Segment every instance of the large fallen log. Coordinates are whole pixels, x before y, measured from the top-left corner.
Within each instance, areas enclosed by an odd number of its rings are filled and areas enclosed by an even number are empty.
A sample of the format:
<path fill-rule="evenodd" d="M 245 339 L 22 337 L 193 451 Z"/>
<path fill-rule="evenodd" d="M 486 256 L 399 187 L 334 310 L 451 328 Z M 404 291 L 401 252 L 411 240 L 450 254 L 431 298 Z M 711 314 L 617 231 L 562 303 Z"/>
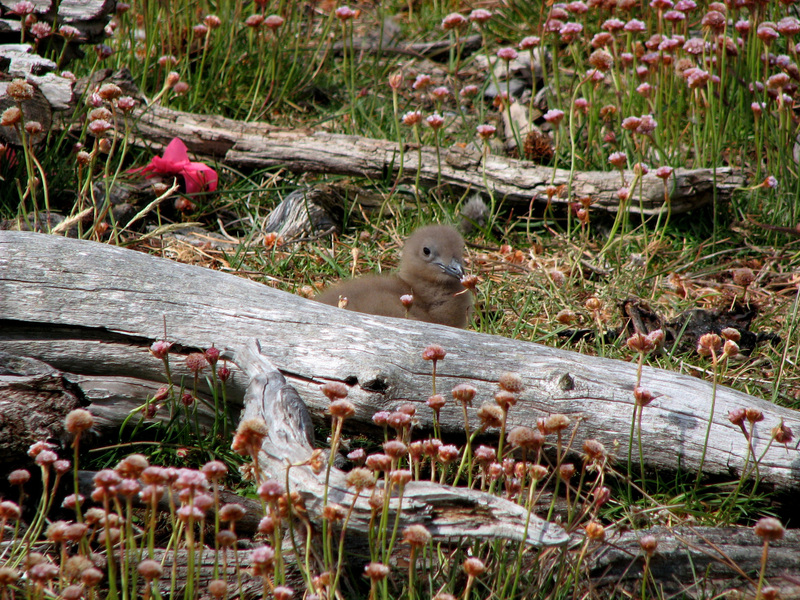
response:
<path fill-rule="evenodd" d="M 357 314 L 326 306 L 233 276 L 96 243 L 20 232 L 0 232 L 0 351 L 17 356 L 28 356 L 80 377 L 147 377 L 156 383 L 164 380 L 160 362 L 148 353 L 149 344 L 165 335 L 185 349 L 216 347 L 236 352 L 254 337 L 260 340 L 263 353 L 297 390 L 312 417 L 323 423 L 328 402 L 319 385 L 329 381 L 345 382 L 357 411 L 351 424 L 373 434 L 372 415 L 406 400 L 418 405 L 419 427 L 431 430 L 432 414 L 425 404 L 431 388 L 431 366 L 420 354 L 429 343 L 441 344 L 449 353 L 437 367 L 437 387 L 445 392 L 462 382 L 478 388 L 478 399 L 492 399 L 501 373 L 518 372 L 526 385 L 520 401 L 509 413 L 509 426 L 530 425 L 545 414 L 564 413 L 577 423 L 576 446 L 593 437 L 623 457 L 628 449 L 636 366 L 630 363 L 587 356 L 525 342 L 429 324 Z M 796 434 L 800 425 L 799 413 L 737 391 L 719 386 L 712 414 L 712 386 L 706 381 L 645 366 L 641 384 L 658 395 L 642 415 L 642 444 L 645 464 L 652 469 L 695 471 L 700 467 L 707 422 L 713 418 L 703 468 L 706 474 L 737 479 L 747 460 L 747 445 L 740 429 L 727 419 L 729 410 L 754 406 L 764 412 L 764 421 L 755 425 L 752 440 L 762 482 L 782 491 L 798 489 L 798 448 L 772 443 L 771 429 L 782 422 Z M 453 437 L 462 434 L 461 407 L 449 402 L 441 412 L 443 432 Z M 231 398 L 242 398 L 246 382 L 237 381 L 231 389 Z M 477 424 L 475 408 L 469 409 L 470 419 Z"/>
<path fill-rule="evenodd" d="M 215 157 L 223 163 L 239 168 L 282 167 L 294 172 L 333 173 L 377 179 L 398 177 L 402 171 L 405 182 L 413 182 L 419 169 L 420 181 L 427 186 L 437 186 L 439 179 L 436 150 L 431 146 L 406 146 L 402 165 L 398 142 L 300 129 L 285 130 L 263 123 L 238 121 L 217 116 L 182 112 L 151 104 L 135 113 L 134 144 L 159 149 L 175 137 L 181 138 L 192 152 Z M 538 166 L 530 162 L 483 153 L 471 145 L 465 148 L 455 146 L 443 153 L 441 164 L 441 184 L 461 194 L 468 190 L 488 194 L 526 214 L 532 201 L 540 208 L 549 204 L 564 207 L 582 197 L 591 197 L 593 210 L 615 213 L 621 209 L 617 192 L 620 187 L 620 172 L 578 171 L 571 175 L 569 170 Z M 632 199 L 626 207 L 629 212 L 652 215 L 669 210 L 676 214 L 695 209 L 716 199 L 720 203 L 728 201 L 733 191 L 744 183 L 741 171 L 727 167 L 715 169 L 675 169 L 674 176 L 667 182 L 668 200 L 665 204 L 664 182 L 652 173 L 644 176 L 631 195 Z M 630 170 L 623 174 L 629 183 L 634 177 Z M 560 191 L 548 197 L 548 188 L 554 187 Z"/>
<path fill-rule="evenodd" d="M 635 214 L 654 215 L 667 212 L 678 214 L 693 210 L 711 202 L 726 203 L 734 191 L 745 183 L 741 170 L 725 167 L 713 169 L 676 169 L 666 184 L 652 172 L 642 178 L 626 204 L 622 206 L 617 193 L 621 184 L 620 171 L 574 171 L 539 166 L 531 162 L 484 153 L 472 143 L 465 147 L 457 145 L 442 151 L 441 175 L 435 147 L 405 143 L 402 162 L 399 142 L 301 129 L 284 129 L 262 122 L 247 122 L 211 115 L 182 112 L 155 104 L 138 107 L 132 114 L 132 144 L 159 152 L 175 137 L 182 138 L 191 152 L 212 158 L 235 168 L 255 169 L 279 167 L 298 173 L 315 172 L 415 182 L 418 170 L 420 183 L 431 188 L 440 183 L 459 195 L 477 191 L 487 198 L 491 193 L 497 202 L 519 214 L 528 214 L 533 204 L 540 210 L 546 206 L 566 207 L 583 197 L 592 198 L 591 210 L 614 214 L 623 209 Z M 106 69 L 76 83 L 76 95 L 107 80 L 117 83 L 126 94 L 143 99 L 126 69 L 113 74 Z M 55 124 L 58 129 L 76 126 L 69 119 Z M 628 183 L 634 180 L 634 173 L 628 169 L 622 174 Z"/>

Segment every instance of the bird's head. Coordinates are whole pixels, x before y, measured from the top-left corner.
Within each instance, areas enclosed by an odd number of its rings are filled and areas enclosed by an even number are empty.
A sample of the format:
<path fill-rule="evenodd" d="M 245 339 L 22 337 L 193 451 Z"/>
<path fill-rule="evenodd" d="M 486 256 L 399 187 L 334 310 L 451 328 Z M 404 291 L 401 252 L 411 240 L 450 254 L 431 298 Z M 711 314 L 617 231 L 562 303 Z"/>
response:
<path fill-rule="evenodd" d="M 434 225 L 421 228 L 414 232 L 407 240 L 404 246 L 400 269 L 400 277 L 409 282 L 420 279 L 431 281 L 438 281 L 449 284 L 454 280 L 459 281 L 464 276 L 463 261 L 464 242 L 462 237 L 453 227 Z"/>

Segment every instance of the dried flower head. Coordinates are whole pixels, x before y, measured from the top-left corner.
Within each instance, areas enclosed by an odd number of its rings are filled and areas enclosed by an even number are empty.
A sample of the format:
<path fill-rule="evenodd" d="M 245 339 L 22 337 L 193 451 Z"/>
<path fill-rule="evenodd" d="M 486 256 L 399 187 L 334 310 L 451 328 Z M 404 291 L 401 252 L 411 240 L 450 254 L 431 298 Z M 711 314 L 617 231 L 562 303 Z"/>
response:
<path fill-rule="evenodd" d="M 466 574 L 470 577 L 478 577 L 483 574 L 486 569 L 484 562 L 478 558 L 474 557 L 470 557 L 465 560 L 463 564 L 463 568 Z"/>
<path fill-rule="evenodd" d="M 519 426 L 513 428 L 508 435 L 508 441 L 511 446 L 517 448 L 522 448 L 526 450 L 538 450 L 544 444 L 544 436 L 538 431 L 526 426 Z"/>
<path fill-rule="evenodd" d="M 786 444 L 790 443 L 793 439 L 793 435 L 791 429 L 782 421 L 771 430 L 771 434 L 774 440 L 779 443 Z"/>
<path fill-rule="evenodd" d="M 749 287 L 755 280 L 755 275 L 753 271 L 749 268 L 738 268 L 733 271 L 733 282 L 737 285 L 741 286 L 745 288 Z"/>
<path fill-rule="evenodd" d="M 477 393 L 477 389 L 469 384 L 459 384 L 452 389 L 452 395 L 455 400 L 465 404 L 471 405 L 472 401 Z"/>
<path fill-rule="evenodd" d="M 785 529 L 778 519 L 771 517 L 763 517 L 755 524 L 754 529 L 755 534 L 765 542 L 778 541 L 784 537 Z"/>
<path fill-rule="evenodd" d="M 232 449 L 240 455 L 252 454 L 258 451 L 268 434 L 268 427 L 264 420 L 256 417 L 242 420 L 238 427 L 232 443 Z"/>
<path fill-rule="evenodd" d="M 34 87 L 24 79 L 16 78 L 11 81 L 7 86 L 6 93 L 11 99 L 18 103 L 20 103 L 32 99 L 34 95 Z"/>
<path fill-rule="evenodd" d="M 719 335 L 712 333 L 708 333 L 701 336 L 698 341 L 697 348 L 697 352 L 702 356 L 718 355 L 722 347 L 722 341 Z"/>
<path fill-rule="evenodd" d="M 371 470 L 367 468 L 356 468 L 349 472 L 346 477 L 346 482 L 349 487 L 352 487 L 359 492 L 365 489 L 372 489 L 375 485 L 375 478 Z"/>
<path fill-rule="evenodd" d="M 12 106 L 4 110 L 0 118 L 0 126 L 13 126 L 17 124 L 21 121 L 22 117 L 22 111 L 16 106 Z"/>
<path fill-rule="evenodd" d="M 320 389 L 325 396 L 331 401 L 332 401 L 344 398 L 348 395 L 348 388 L 343 383 L 332 381 L 324 384 Z"/>
<path fill-rule="evenodd" d="M 388 566 L 382 563 L 376 562 L 371 562 L 365 566 L 364 572 L 365 576 L 369 578 L 373 581 L 380 581 L 384 579 L 388 576 L 390 570 Z"/>
<path fill-rule="evenodd" d="M 77 409 L 70 411 L 65 420 L 65 427 L 68 432 L 74 435 L 77 435 L 93 427 L 94 423 L 94 417 L 89 411 L 82 409 Z"/>
<path fill-rule="evenodd" d="M 332 417 L 340 419 L 346 419 L 352 417 L 355 413 L 355 406 L 352 402 L 342 399 L 340 400 L 336 400 L 331 403 L 328 410 Z"/>
<path fill-rule="evenodd" d="M 426 545 L 431 540 L 431 533 L 422 525 L 410 525 L 404 529 L 402 533 L 404 541 L 413 547 L 420 548 Z"/>
<path fill-rule="evenodd" d="M 586 439 L 583 444 L 583 449 L 586 460 L 594 462 L 600 462 L 604 460 L 606 456 L 606 450 L 603 444 L 595 439 Z"/>
<path fill-rule="evenodd" d="M 160 578 L 163 570 L 161 563 L 155 560 L 146 559 L 137 564 L 137 571 L 144 579 L 149 581 Z"/>
<path fill-rule="evenodd" d="M 477 414 L 483 426 L 487 428 L 498 428 L 502 426 L 503 420 L 503 411 L 501 407 L 496 404 L 485 403 L 479 407 Z"/>
<path fill-rule="evenodd" d="M 545 425 L 546 429 L 550 432 L 558 432 L 563 430 L 567 428 L 570 423 L 570 419 L 566 415 L 560 414 L 555 414 L 548 416 L 545 420 Z"/>
<path fill-rule="evenodd" d="M 605 529 L 603 525 L 595 521 L 591 521 L 585 525 L 585 532 L 588 539 L 594 541 L 601 541 L 605 539 Z"/>
<path fill-rule="evenodd" d="M 443 19 L 442 24 L 442 28 L 445 30 L 451 30 L 463 27 L 467 23 L 467 19 L 462 15 L 458 13 L 450 13 Z"/>

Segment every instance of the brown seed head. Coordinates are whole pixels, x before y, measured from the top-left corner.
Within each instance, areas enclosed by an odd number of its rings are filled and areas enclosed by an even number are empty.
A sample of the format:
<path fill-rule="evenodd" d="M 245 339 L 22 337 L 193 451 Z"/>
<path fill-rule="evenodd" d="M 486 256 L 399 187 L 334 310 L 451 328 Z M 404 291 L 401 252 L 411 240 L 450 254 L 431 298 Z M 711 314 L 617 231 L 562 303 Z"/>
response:
<path fill-rule="evenodd" d="M 428 398 L 426 404 L 436 412 L 440 411 L 444 406 L 446 402 L 445 398 L 441 394 L 437 394 Z"/>
<path fill-rule="evenodd" d="M 458 448 L 454 445 L 443 445 L 438 448 L 437 453 L 437 457 L 439 461 L 445 464 L 452 462 L 458 458 L 459 454 Z"/>
<path fill-rule="evenodd" d="M 442 441 L 433 437 L 432 439 L 425 440 L 422 442 L 423 446 L 423 451 L 426 456 L 431 457 L 436 457 L 438 454 L 438 450 L 442 445 Z"/>
<path fill-rule="evenodd" d="M 0 519 L 8 521 L 14 521 L 18 519 L 21 515 L 21 510 L 17 504 L 12 501 L 2 501 L 0 504 Z"/>
<path fill-rule="evenodd" d="M 498 406 L 505 411 L 506 411 L 517 403 L 518 399 L 517 395 L 509 391 L 503 389 L 495 393 L 495 400 Z"/>
<path fill-rule="evenodd" d="M 371 470 L 376 472 L 389 471 L 392 465 L 392 461 L 390 457 L 385 454 L 374 454 L 367 457 L 366 463 L 366 467 Z"/>
<path fill-rule="evenodd" d="M 467 404 L 471 405 L 472 401 L 477 393 L 477 389 L 468 384 L 459 384 L 453 388 L 452 393 L 453 398 L 463 404 Z"/>
<path fill-rule="evenodd" d="M 411 424 L 411 416 L 406 413 L 398 411 L 389 414 L 387 421 L 388 425 L 397 431 L 400 431 L 407 427 Z"/>
<path fill-rule="evenodd" d="M 503 411 L 501 407 L 495 404 L 486 403 L 479 407 L 477 414 L 483 426 L 487 428 L 498 428 L 502 426 L 503 420 Z"/>
<path fill-rule="evenodd" d="M 719 333 L 723 338 L 727 340 L 731 340 L 735 342 L 739 342 L 741 335 L 740 331 L 734 328 L 729 327 L 724 329 Z"/>
<path fill-rule="evenodd" d="M 106 83 L 101 86 L 97 93 L 104 100 L 110 101 L 116 99 L 122 95 L 122 91 L 120 87 L 115 84 L 111 83 Z"/>
<path fill-rule="evenodd" d="M 734 357 L 738 355 L 740 351 L 738 344 L 733 340 L 727 339 L 724 343 L 723 348 L 723 352 L 724 356 L 729 357 Z"/>
<path fill-rule="evenodd" d="M 195 375 L 199 373 L 208 366 L 208 362 L 205 357 L 203 353 L 196 352 L 189 354 L 186 358 L 186 365 L 189 370 Z"/>
<path fill-rule="evenodd" d="M 633 393 L 635 402 L 638 406 L 645 407 L 649 405 L 652 401 L 654 399 L 654 395 L 648 390 L 644 388 L 640 387 L 635 387 Z"/>
<path fill-rule="evenodd" d="M 144 578 L 149 581 L 160 578 L 163 571 L 161 564 L 155 560 L 146 559 L 140 562 L 137 566 L 137 572 Z"/>
<path fill-rule="evenodd" d="M 730 410 L 728 417 L 731 422 L 735 425 L 742 426 L 746 417 L 746 410 L 743 408 L 738 408 Z"/>
<path fill-rule="evenodd" d="M 777 425 L 773 428 L 771 432 L 772 436 L 777 443 L 787 444 L 791 442 L 793 438 L 793 435 L 791 429 L 785 425 L 785 424 L 782 420 L 779 425 Z"/>
<path fill-rule="evenodd" d="M 588 61 L 591 66 L 599 71 L 604 72 L 608 71 L 613 64 L 613 57 L 609 52 L 603 49 L 596 49 L 589 57 Z"/>
<path fill-rule="evenodd" d="M 88 588 L 92 588 L 98 585 L 102 580 L 104 576 L 102 571 L 94 567 L 90 567 L 83 571 L 80 578 L 82 583 Z"/>
<path fill-rule="evenodd" d="M 373 473 L 367 468 L 356 468 L 349 472 L 346 477 L 346 482 L 349 487 L 352 487 L 359 492 L 365 489 L 372 489 L 375 485 L 375 479 Z"/>
<path fill-rule="evenodd" d="M 652 556 L 657 548 L 658 542 L 654 535 L 645 535 L 640 538 L 639 543 L 640 546 L 645 553 Z"/>
<path fill-rule="evenodd" d="M 30 480 L 31 475 L 29 471 L 25 469 L 17 469 L 8 474 L 8 480 L 11 485 L 18 486 L 23 485 Z"/>
<path fill-rule="evenodd" d="M 526 426 L 519 426 L 512 429 L 508 435 L 508 442 L 513 447 L 523 448 L 527 450 L 537 450 L 544 444 L 544 436 L 538 431 Z"/>
<path fill-rule="evenodd" d="M 628 338 L 626 342 L 627 347 L 635 352 L 642 354 L 648 353 L 654 349 L 654 346 L 646 335 L 637 332 Z"/>
<path fill-rule="evenodd" d="M 18 78 L 11 81 L 6 88 L 6 92 L 9 97 L 16 102 L 19 103 L 32 99 L 34 95 L 34 87 L 24 79 Z"/>
<path fill-rule="evenodd" d="M 240 455 L 246 455 L 258 450 L 269 433 L 265 421 L 261 418 L 255 417 L 242 420 L 239 425 L 232 444 L 232 449 Z"/>
<path fill-rule="evenodd" d="M 404 413 L 412 417 L 416 414 L 416 406 L 412 403 L 408 402 L 400 405 L 396 410 L 399 412 Z"/>
<path fill-rule="evenodd" d="M 426 545 L 431 540 L 431 535 L 427 529 L 422 525 L 410 525 L 403 530 L 403 540 L 413 547 L 420 548 Z"/>
<path fill-rule="evenodd" d="M 716 356 L 722 348 L 722 341 L 719 335 L 712 333 L 708 333 L 701 336 L 698 341 L 697 348 L 697 352 L 702 356 L 708 356 L 712 355 L 712 351 Z"/>
<path fill-rule="evenodd" d="M 227 596 L 228 586 L 224 580 L 216 579 L 210 581 L 208 585 L 208 590 L 210 595 L 214 598 L 219 599 L 223 598 Z"/>
<path fill-rule="evenodd" d="M 343 383 L 332 381 L 333 382 L 328 382 L 322 385 L 320 389 L 325 396 L 331 401 L 345 398 L 348 394 L 348 389 Z"/>
<path fill-rule="evenodd" d="M 748 421 L 752 423 L 760 422 L 764 420 L 764 416 L 762 411 L 753 407 L 749 407 L 745 410 L 745 414 Z"/>
<path fill-rule="evenodd" d="M 241 519 L 245 516 L 246 512 L 245 508 L 238 504 L 229 503 L 222 506 L 219 511 L 220 520 L 224 522 L 237 521 Z"/>
<path fill-rule="evenodd" d="M 401 487 L 406 485 L 411 481 L 413 476 L 410 470 L 400 469 L 389 472 L 389 478 L 392 483 Z"/>
<path fill-rule="evenodd" d="M 563 309 L 557 313 L 555 318 L 557 322 L 563 325 L 569 325 L 573 323 L 577 319 L 577 315 L 574 311 L 567 309 Z"/>
<path fill-rule="evenodd" d="M 141 454 L 131 454 L 120 461 L 114 470 L 122 477 L 132 479 L 138 478 L 145 469 L 149 467 L 149 463 L 146 457 Z"/>
<path fill-rule="evenodd" d="M 341 419 L 346 419 L 352 417 L 355 413 L 355 407 L 352 402 L 342 399 L 331 402 L 329 409 L 330 416 Z"/>
<path fill-rule="evenodd" d="M 782 524 L 778 519 L 771 517 L 764 517 L 759 520 L 754 527 L 754 531 L 757 536 L 766 542 L 777 541 L 783 538 L 785 530 Z"/>
<path fill-rule="evenodd" d="M 576 471 L 574 464 L 570 463 L 565 463 L 559 466 L 559 475 L 563 481 L 567 481 L 573 477 Z"/>
<path fill-rule="evenodd" d="M 733 269 L 733 280 L 735 284 L 741 286 L 745 288 L 749 287 L 755 280 L 755 275 L 753 271 L 749 268 L 743 268 Z"/>
<path fill-rule="evenodd" d="M 563 430 L 567 428 L 570 423 L 570 419 L 566 415 L 560 414 L 554 414 L 547 417 L 545 421 L 545 425 L 547 429 L 551 432 L 558 432 Z"/>
<path fill-rule="evenodd" d="M 602 443 L 601 443 L 595 439 L 586 439 L 583 444 L 583 449 L 586 460 L 589 461 L 601 462 L 606 456 L 606 450 Z"/>
<path fill-rule="evenodd" d="M 326 505 L 323 509 L 323 518 L 328 521 L 335 523 L 344 520 L 347 514 L 347 510 L 342 505 L 334 503 Z"/>
<path fill-rule="evenodd" d="M 585 529 L 586 535 L 588 539 L 595 541 L 600 541 L 604 540 L 605 536 L 605 528 L 599 523 L 595 521 L 591 521 L 585 525 Z"/>
<path fill-rule="evenodd" d="M 442 346 L 436 344 L 432 344 L 427 346 L 424 350 L 422 354 L 422 359 L 430 361 L 437 361 L 442 360 L 446 357 L 446 352 Z"/>
<path fill-rule="evenodd" d="M 12 106 L 3 111 L 2 116 L 0 116 L 0 126 L 13 126 L 17 124 L 21 121 L 22 117 L 22 111 L 16 106 Z"/>
<path fill-rule="evenodd" d="M 380 581 L 386 578 L 390 570 L 388 566 L 382 563 L 376 562 L 371 562 L 365 566 L 364 572 L 365 576 L 369 578 L 373 581 Z"/>
<path fill-rule="evenodd" d="M 79 434 L 91 428 L 94 424 L 94 417 L 89 411 L 82 409 L 75 409 L 69 412 L 65 420 L 65 427 L 68 432 L 74 435 Z"/>
<path fill-rule="evenodd" d="M 501 374 L 498 380 L 498 385 L 504 390 L 513 393 L 518 394 L 524 391 L 524 384 L 520 375 L 512 372 L 506 372 Z"/>
<path fill-rule="evenodd" d="M 237 537 L 235 533 L 231 530 L 225 529 L 226 530 L 219 531 L 216 535 L 216 540 L 219 546 L 224 548 L 228 547 L 232 547 L 237 541 Z"/>
<path fill-rule="evenodd" d="M 603 505 L 608 502 L 611 496 L 611 492 L 609 488 L 604 486 L 595 490 L 593 494 L 595 503 L 598 507 Z"/>
<path fill-rule="evenodd" d="M 463 568 L 466 574 L 471 578 L 478 577 L 483 574 L 486 569 L 484 562 L 478 558 L 474 557 L 470 557 L 465 560 L 463 564 Z"/>

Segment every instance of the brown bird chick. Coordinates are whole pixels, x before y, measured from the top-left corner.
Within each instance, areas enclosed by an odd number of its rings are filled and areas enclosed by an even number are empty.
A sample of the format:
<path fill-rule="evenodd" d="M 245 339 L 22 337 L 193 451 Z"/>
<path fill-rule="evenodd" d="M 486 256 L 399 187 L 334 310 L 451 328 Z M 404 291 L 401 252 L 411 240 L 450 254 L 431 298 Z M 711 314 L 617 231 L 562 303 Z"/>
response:
<path fill-rule="evenodd" d="M 464 328 L 466 324 L 473 302 L 471 293 L 462 285 L 464 240 L 453 227 L 432 225 L 416 230 L 405 242 L 399 272 L 391 275 L 362 277 L 334 285 L 315 297 L 317 301 L 359 312 L 382 316 L 411 318 L 417 320 Z M 414 298 L 407 310 L 400 298 L 405 295 L 410 295 Z"/>

